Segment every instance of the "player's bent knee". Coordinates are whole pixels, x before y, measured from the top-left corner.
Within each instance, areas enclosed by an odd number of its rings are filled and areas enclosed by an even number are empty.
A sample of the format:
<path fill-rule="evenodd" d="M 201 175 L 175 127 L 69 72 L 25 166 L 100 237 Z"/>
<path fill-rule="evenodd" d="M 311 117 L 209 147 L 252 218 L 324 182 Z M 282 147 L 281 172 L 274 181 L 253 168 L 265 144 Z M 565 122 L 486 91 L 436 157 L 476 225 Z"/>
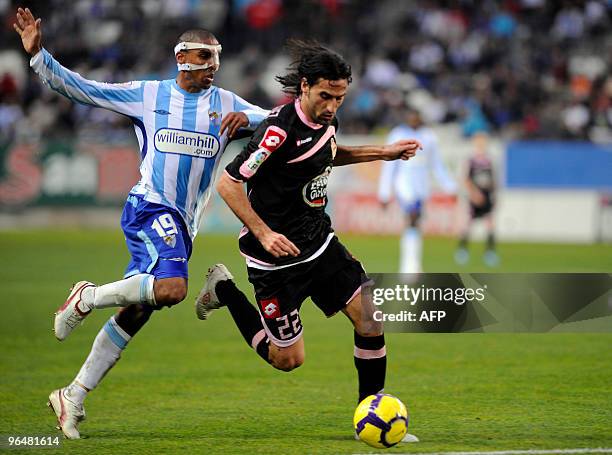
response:
<path fill-rule="evenodd" d="M 360 335 L 366 337 L 371 337 L 381 335 L 384 331 L 384 329 L 382 321 L 378 321 L 374 318 L 373 313 L 371 313 L 362 309 L 357 317 L 353 314 L 353 317 L 351 319 L 353 323 L 355 331 Z"/>
<path fill-rule="evenodd" d="M 367 321 L 361 321 L 355 324 L 355 331 L 360 335 L 364 337 L 373 337 L 378 336 L 383 334 L 384 332 L 383 326 L 381 322 L 373 320 L 369 320 Z"/>
<path fill-rule="evenodd" d="M 378 336 L 383 335 L 384 332 L 381 330 L 371 330 L 367 331 L 357 331 L 357 333 L 363 337 L 367 337 L 366 338 L 370 337 L 374 337 Z"/>
<path fill-rule="evenodd" d="M 162 305 L 167 306 L 169 307 L 177 304 L 181 302 L 185 299 L 187 294 L 186 289 L 184 290 L 174 290 L 168 293 L 165 298 L 162 304 Z"/>
<path fill-rule="evenodd" d="M 303 364 L 304 359 L 290 357 L 288 358 L 283 358 L 272 361 L 272 365 L 277 369 L 282 371 L 289 372 L 297 368 Z"/>
<path fill-rule="evenodd" d="M 297 368 L 303 364 L 305 359 L 305 356 L 303 352 L 283 353 L 275 352 L 277 353 L 271 353 L 270 360 L 273 367 L 279 370 L 287 372 L 291 371 Z"/>
<path fill-rule="evenodd" d="M 168 279 L 166 280 L 160 280 L 156 283 L 155 292 L 155 297 L 157 306 L 165 306 L 169 307 L 177 304 L 183 301 L 187 295 L 187 287 L 185 279 Z"/>

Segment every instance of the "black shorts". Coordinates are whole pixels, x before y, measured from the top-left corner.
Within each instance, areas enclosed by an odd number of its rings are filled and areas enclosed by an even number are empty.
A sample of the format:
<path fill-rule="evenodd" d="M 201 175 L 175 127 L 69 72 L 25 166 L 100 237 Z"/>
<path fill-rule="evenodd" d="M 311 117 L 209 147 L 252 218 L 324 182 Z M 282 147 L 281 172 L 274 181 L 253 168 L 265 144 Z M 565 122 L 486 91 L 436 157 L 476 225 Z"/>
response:
<path fill-rule="evenodd" d="M 493 199 L 491 193 L 487 191 L 482 191 L 485 199 L 482 205 L 477 205 L 470 203 L 470 210 L 472 218 L 480 218 L 492 212 L 493 206 Z"/>
<path fill-rule="evenodd" d="M 328 318 L 344 308 L 361 289 L 361 284 L 368 280 L 360 262 L 356 260 L 335 236 L 321 255 L 312 261 L 275 270 L 264 270 L 247 267 L 249 281 L 253 284 L 258 306 L 266 333 L 274 344 L 281 347 L 289 346 L 296 342 L 302 335 L 303 328 L 301 322 L 299 311 L 304 300 L 309 296 Z"/>

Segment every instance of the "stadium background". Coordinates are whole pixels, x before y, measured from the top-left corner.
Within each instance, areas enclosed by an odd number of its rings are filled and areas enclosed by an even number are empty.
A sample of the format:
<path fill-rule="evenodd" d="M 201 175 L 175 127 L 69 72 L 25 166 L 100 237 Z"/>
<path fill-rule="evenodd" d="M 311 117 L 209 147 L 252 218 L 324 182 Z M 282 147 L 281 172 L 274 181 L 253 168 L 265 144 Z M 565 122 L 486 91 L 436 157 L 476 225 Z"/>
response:
<path fill-rule="evenodd" d="M 426 271 L 612 272 L 612 24 L 612 6 L 606 1 L 453 1 L 277 0 L 135 1 L 103 0 L 0 2 L 0 280 L 3 291 L 1 327 L 0 433 L 50 433 L 52 418 L 41 409 L 47 393 L 72 377 L 107 313 L 93 315 L 68 343 L 57 345 L 50 332 L 52 311 L 63 301 L 68 285 L 82 278 L 105 283 L 119 277 L 128 258 L 118 226 L 121 203 L 138 176 L 138 153 L 132 127 L 122 116 L 73 104 L 43 87 L 31 71 L 12 24 L 16 6 L 27 6 L 43 19 L 43 43 L 62 64 L 92 79 L 111 82 L 172 77 L 176 73 L 171 48 L 179 32 L 193 26 L 209 28 L 225 47 L 216 83 L 266 108 L 284 102 L 274 78 L 288 63 L 282 46 L 287 37 L 316 38 L 344 54 L 353 66 L 355 78 L 339 115 L 342 143 L 383 142 L 390 127 L 399 120 L 401 100 L 418 107 L 439 136 L 443 159 L 457 179 L 471 150 L 470 135 L 487 130 L 500 181 L 499 208 L 496 216 L 502 265 L 492 271 L 476 260 L 461 269 L 452 261 L 456 231 L 466 216 L 464 199 L 436 193 L 428 203 L 424 267 Z M 209 264 L 226 261 L 246 290 L 247 282 L 234 239 L 239 224 L 216 197 L 209 208 L 190 266 L 192 278 L 187 302 L 158 316 L 129 347 L 122 361 L 86 403 L 91 421 L 82 426 L 90 440 L 67 444 L 66 449 L 111 452 L 120 444 L 130 452 L 233 451 L 302 453 L 366 451 L 349 436 L 354 389 L 348 325 L 338 318 L 326 322 L 309 304 L 304 307 L 308 363 L 290 377 L 267 369 L 245 347 L 225 313 L 203 326 L 193 319 L 191 304 Z M 389 390 L 404 399 L 413 414 L 413 431 L 423 437 L 418 451 L 544 448 L 611 447 L 610 334 L 490 335 L 393 335 L 387 336 L 390 353 Z M 371 272 L 395 272 L 401 215 L 396 206 L 384 212 L 374 198 L 379 168 L 375 163 L 336 169 L 330 183 L 330 210 L 340 235 Z M 229 158 L 241 147 L 238 143 L 225 154 Z"/>

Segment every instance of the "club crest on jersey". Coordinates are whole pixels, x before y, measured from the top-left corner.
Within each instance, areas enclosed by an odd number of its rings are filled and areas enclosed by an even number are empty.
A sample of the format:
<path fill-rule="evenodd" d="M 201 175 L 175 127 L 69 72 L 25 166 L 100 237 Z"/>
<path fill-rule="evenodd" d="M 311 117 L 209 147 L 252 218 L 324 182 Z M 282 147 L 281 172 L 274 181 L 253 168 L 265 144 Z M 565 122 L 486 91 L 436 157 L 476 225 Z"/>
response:
<path fill-rule="evenodd" d="M 332 170 L 331 166 L 328 166 L 323 173 L 313 179 L 304 186 L 302 192 L 304 201 L 311 207 L 321 207 L 325 205 L 327 201 L 327 188 L 328 178 Z"/>
<path fill-rule="evenodd" d="M 334 159 L 336 155 L 337 151 L 337 144 L 335 138 L 336 137 L 332 137 L 330 141 L 332 154 L 332 159 Z"/>
<path fill-rule="evenodd" d="M 264 318 L 269 319 L 275 319 L 281 316 L 280 307 L 277 298 L 274 297 L 270 299 L 264 299 L 260 301 L 261 310 Z"/>
<path fill-rule="evenodd" d="M 176 245 L 176 235 L 172 234 L 173 235 L 167 235 L 163 237 L 164 242 L 173 249 Z"/>
<path fill-rule="evenodd" d="M 172 153 L 202 158 L 212 158 L 220 151 L 220 144 L 218 138 L 212 134 L 169 128 L 159 128 L 154 135 L 154 145 L 157 151 L 168 153 Z"/>
<path fill-rule="evenodd" d="M 221 122 L 221 115 L 215 111 L 211 111 L 213 112 L 209 112 L 209 119 L 211 123 L 216 124 L 220 124 Z"/>

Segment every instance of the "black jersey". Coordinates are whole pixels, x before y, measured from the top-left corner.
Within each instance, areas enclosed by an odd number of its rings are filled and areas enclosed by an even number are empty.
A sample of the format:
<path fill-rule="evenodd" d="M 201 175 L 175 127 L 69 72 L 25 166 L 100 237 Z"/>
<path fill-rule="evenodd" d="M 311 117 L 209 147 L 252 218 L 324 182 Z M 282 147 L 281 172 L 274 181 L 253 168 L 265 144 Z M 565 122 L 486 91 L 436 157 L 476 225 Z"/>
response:
<path fill-rule="evenodd" d="M 283 265 L 299 262 L 313 255 L 324 243 L 332 231 L 330 218 L 325 211 L 327 203 L 327 184 L 336 150 L 335 134 L 338 126 L 335 117 L 331 125 L 321 125 L 308 122 L 297 100 L 276 109 L 259 126 L 246 147 L 226 168 L 229 175 L 236 180 L 247 182 L 247 193 L 252 208 L 273 231 L 283 234 L 300 249 L 300 256 L 276 258 L 266 251 L 254 235 L 245 228 L 241 232 L 239 246 L 243 255 L 259 263 L 275 265 Z"/>
<path fill-rule="evenodd" d="M 489 157 L 483 156 L 470 158 L 468 176 L 470 181 L 480 190 L 485 193 L 489 193 L 493 192 L 495 186 L 492 163 Z"/>

